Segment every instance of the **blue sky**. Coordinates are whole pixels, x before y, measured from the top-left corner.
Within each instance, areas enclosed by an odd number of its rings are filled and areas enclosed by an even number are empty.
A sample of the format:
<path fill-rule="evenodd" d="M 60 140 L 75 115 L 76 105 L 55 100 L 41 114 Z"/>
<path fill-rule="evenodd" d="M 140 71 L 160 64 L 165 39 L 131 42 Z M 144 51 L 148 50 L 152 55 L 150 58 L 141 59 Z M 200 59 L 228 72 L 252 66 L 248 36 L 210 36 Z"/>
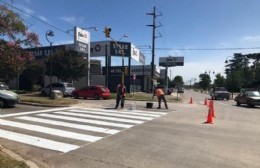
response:
<path fill-rule="evenodd" d="M 260 24 L 259 20 L 260 14 L 260 0 L 130 0 L 55 0 L 51 1 L 41 0 L 0 0 L 8 3 L 13 2 L 14 6 L 24 11 L 57 27 L 58 29 L 43 23 L 27 15 L 21 14 L 26 24 L 31 30 L 39 35 L 41 44 L 44 46 L 49 45 L 45 38 L 45 32 L 50 29 L 54 31 L 56 37 L 53 37 L 54 45 L 72 43 L 73 37 L 63 32 L 76 26 L 83 27 L 89 27 L 96 26 L 99 31 L 90 30 L 91 36 L 91 41 L 100 41 L 107 40 L 104 35 L 103 30 L 106 25 L 112 28 L 111 36 L 116 40 L 120 39 L 125 33 L 129 36 L 122 41 L 127 41 L 132 43 L 136 46 L 152 46 L 152 28 L 145 25 L 152 24 L 152 17 L 145 14 L 152 12 L 154 5 L 158 14 L 161 13 L 164 15 L 156 17 L 156 25 L 163 24 L 156 29 L 156 36 L 163 35 L 159 38 L 156 38 L 155 47 L 157 48 L 155 52 L 155 62 L 158 66 L 159 57 L 178 56 L 184 56 L 185 61 L 183 66 L 169 68 L 169 74 L 172 78 L 177 75 L 181 75 L 187 81 L 196 77 L 198 82 L 198 75 L 207 71 L 218 73 L 224 73 L 225 60 L 235 53 L 243 53 L 243 54 L 260 52 L 260 49 L 234 50 L 187 50 L 191 49 L 230 48 L 251 48 L 260 46 Z M 150 64 L 151 60 L 151 50 L 142 50 L 146 57 L 146 64 Z M 121 64 L 120 60 L 114 59 L 115 64 Z"/>

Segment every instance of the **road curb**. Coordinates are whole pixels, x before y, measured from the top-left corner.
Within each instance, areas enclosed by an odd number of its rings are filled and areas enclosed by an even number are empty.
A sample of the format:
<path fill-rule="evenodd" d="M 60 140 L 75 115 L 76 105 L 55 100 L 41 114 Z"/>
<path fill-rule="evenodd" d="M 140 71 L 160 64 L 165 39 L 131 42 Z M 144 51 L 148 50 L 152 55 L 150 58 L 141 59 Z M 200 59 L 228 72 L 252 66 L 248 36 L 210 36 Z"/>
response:
<path fill-rule="evenodd" d="M 18 161 L 21 161 L 28 165 L 30 168 L 39 168 L 39 166 L 35 163 L 33 161 L 27 160 L 23 158 L 19 155 L 15 153 L 10 150 L 5 148 L 0 144 L 0 149 L 9 156 L 14 159 Z"/>
<path fill-rule="evenodd" d="M 76 104 L 66 105 L 53 105 L 47 104 L 33 103 L 25 102 L 21 102 L 18 104 L 27 105 L 35 106 L 48 107 L 69 107 L 73 105 L 74 105 Z"/>

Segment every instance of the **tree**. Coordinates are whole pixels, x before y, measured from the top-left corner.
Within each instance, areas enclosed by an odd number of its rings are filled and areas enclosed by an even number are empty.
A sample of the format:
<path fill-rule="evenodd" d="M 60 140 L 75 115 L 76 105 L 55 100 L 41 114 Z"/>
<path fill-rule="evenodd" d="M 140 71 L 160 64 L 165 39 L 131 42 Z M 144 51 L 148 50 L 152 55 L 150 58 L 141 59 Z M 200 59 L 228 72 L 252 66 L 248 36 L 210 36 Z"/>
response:
<path fill-rule="evenodd" d="M 182 76 L 177 76 L 179 75 L 175 76 L 175 78 L 173 80 L 176 86 L 178 85 L 181 86 L 184 84 Z"/>
<path fill-rule="evenodd" d="M 223 76 L 219 73 L 215 75 L 216 79 L 214 80 L 214 84 L 216 87 L 220 87 L 223 86 L 221 87 L 225 86 L 225 77 Z"/>
<path fill-rule="evenodd" d="M 52 56 L 52 75 L 57 77 L 62 80 L 68 82 L 72 82 L 73 80 L 77 80 L 81 78 L 86 75 L 87 62 L 88 61 L 84 59 L 82 54 L 78 54 L 78 53 L 73 51 L 69 51 L 59 50 L 57 53 Z M 50 56 L 46 62 L 47 71 L 46 72 L 47 75 L 50 75 L 50 66 L 51 60 Z"/>
<path fill-rule="evenodd" d="M 25 25 L 19 15 L 10 10 L 4 5 L 0 5 L 0 36 L 4 38 L 0 40 L 0 79 L 7 83 L 15 77 L 19 76 L 25 68 L 26 62 L 30 61 L 34 58 L 30 54 L 22 49 L 22 47 L 27 46 L 35 46 L 39 45 L 38 36 L 34 33 L 30 33 Z"/>
<path fill-rule="evenodd" d="M 199 83 L 200 87 L 204 90 L 209 89 L 210 88 L 211 78 L 210 80 L 210 75 L 206 73 L 203 73 L 199 75 L 200 80 Z"/>

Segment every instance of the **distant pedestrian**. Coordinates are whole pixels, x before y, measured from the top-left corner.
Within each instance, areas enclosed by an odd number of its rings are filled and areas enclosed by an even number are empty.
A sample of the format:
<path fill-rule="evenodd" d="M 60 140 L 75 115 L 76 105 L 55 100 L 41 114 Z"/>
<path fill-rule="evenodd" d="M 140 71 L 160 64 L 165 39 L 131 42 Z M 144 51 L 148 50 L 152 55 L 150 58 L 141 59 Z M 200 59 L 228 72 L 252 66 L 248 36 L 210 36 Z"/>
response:
<path fill-rule="evenodd" d="M 158 100 L 158 105 L 157 109 L 160 109 L 161 107 L 161 100 L 163 100 L 165 105 L 165 108 L 168 109 L 168 107 L 167 102 L 165 98 L 165 94 L 163 90 L 161 88 L 157 87 L 156 88 L 154 92 L 153 97 L 156 95 Z"/>
<path fill-rule="evenodd" d="M 122 84 L 118 84 L 116 91 L 117 91 L 116 104 L 115 108 L 119 108 L 118 107 L 121 100 L 121 108 L 124 108 L 125 98 L 126 91 L 126 87 L 121 85 Z"/>

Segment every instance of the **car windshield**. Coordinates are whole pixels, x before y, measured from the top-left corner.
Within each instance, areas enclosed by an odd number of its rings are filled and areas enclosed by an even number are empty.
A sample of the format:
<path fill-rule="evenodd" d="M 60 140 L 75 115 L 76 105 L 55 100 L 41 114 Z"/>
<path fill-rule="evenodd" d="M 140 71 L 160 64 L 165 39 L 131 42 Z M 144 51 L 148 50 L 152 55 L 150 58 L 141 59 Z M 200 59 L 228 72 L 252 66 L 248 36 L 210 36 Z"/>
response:
<path fill-rule="evenodd" d="M 108 90 L 108 88 L 106 87 L 101 87 L 101 90 L 104 91 Z"/>
<path fill-rule="evenodd" d="M 260 92 L 256 91 L 250 91 L 249 93 L 248 91 L 248 96 L 255 97 L 260 97 Z"/>
<path fill-rule="evenodd" d="M 227 90 L 223 87 L 219 88 L 215 88 L 215 91 L 225 91 Z"/>
<path fill-rule="evenodd" d="M 66 83 L 65 86 L 68 87 L 73 87 L 75 86 L 71 83 Z"/>

